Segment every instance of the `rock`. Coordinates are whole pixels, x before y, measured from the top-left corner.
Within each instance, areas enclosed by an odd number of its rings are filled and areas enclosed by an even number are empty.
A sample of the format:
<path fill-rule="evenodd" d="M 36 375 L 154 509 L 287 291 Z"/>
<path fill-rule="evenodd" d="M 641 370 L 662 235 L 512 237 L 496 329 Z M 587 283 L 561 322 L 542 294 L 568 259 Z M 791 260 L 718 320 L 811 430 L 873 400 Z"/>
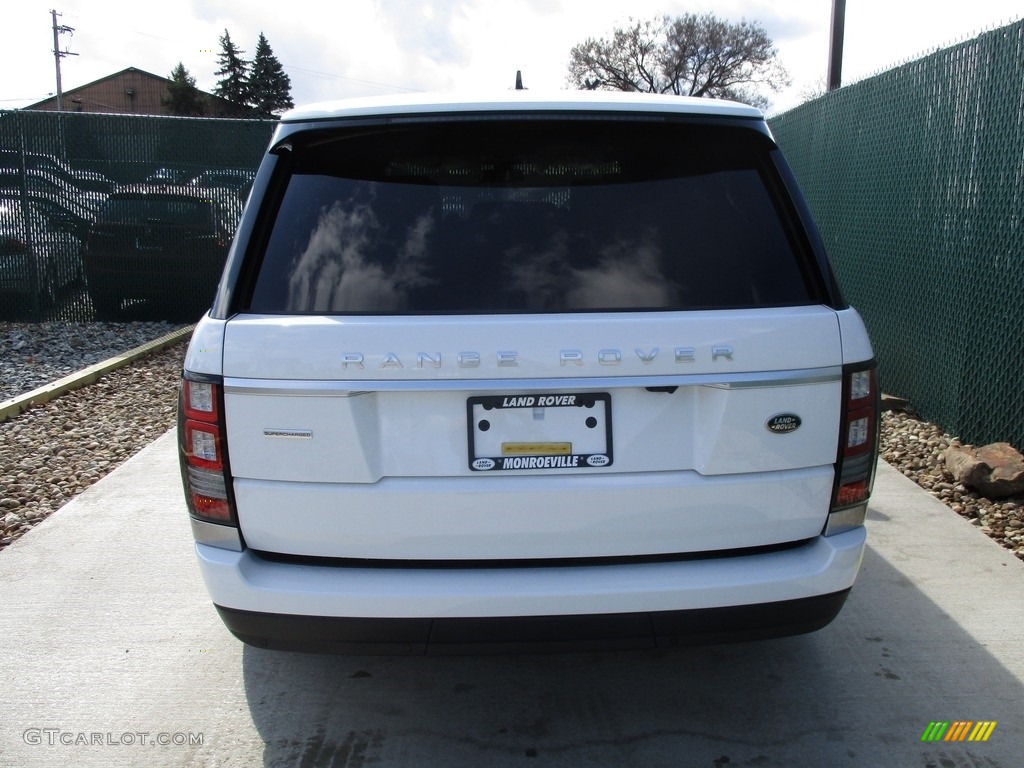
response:
<path fill-rule="evenodd" d="M 946 469 L 956 481 L 974 489 L 987 498 L 1004 498 L 1024 493 L 1024 455 L 1007 443 L 996 443 L 978 448 L 967 446 L 952 446 L 942 453 Z"/>

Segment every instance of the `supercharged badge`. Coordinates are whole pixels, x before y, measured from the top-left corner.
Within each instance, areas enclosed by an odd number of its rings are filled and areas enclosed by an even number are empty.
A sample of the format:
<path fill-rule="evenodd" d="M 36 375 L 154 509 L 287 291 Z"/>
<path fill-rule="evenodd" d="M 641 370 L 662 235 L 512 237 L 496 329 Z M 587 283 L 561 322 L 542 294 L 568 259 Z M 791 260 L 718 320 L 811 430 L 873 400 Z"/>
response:
<path fill-rule="evenodd" d="M 787 434 L 795 431 L 801 426 L 802 422 L 801 418 L 797 415 L 792 413 L 780 413 L 769 418 L 766 423 L 766 428 L 771 432 L 775 434 Z"/>

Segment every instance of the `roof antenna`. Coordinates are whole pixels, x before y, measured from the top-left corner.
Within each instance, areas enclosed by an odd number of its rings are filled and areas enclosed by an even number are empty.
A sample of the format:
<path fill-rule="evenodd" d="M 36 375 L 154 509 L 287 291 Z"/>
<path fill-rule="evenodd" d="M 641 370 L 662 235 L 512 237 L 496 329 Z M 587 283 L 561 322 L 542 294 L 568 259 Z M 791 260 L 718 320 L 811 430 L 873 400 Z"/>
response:
<path fill-rule="evenodd" d="M 524 86 L 523 86 L 521 70 L 517 70 L 516 75 L 515 90 L 526 90 Z"/>

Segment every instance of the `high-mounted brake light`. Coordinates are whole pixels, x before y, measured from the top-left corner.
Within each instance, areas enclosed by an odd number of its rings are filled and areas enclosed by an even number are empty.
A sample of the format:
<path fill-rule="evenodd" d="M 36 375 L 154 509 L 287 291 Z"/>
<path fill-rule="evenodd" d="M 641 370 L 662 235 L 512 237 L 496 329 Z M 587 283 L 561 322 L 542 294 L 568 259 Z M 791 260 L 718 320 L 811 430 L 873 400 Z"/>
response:
<path fill-rule="evenodd" d="M 215 377 L 197 376 L 186 372 L 181 385 L 179 405 L 179 453 L 186 498 L 190 514 L 195 522 L 210 523 L 237 528 L 237 519 L 231 489 L 231 481 L 224 437 L 225 431 L 222 416 L 222 391 L 219 379 Z M 223 546 L 225 541 L 234 542 L 239 537 L 224 536 L 220 529 L 209 543 Z"/>
<path fill-rule="evenodd" d="M 825 535 L 833 535 L 862 525 L 866 515 L 867 505 L 872 490 L 878 449 L 879 396 L 875 363 L 873 362 L 844 367 L 840 438 L 836 466 L 836 475 L 830 512 L 825 528 Z"/>

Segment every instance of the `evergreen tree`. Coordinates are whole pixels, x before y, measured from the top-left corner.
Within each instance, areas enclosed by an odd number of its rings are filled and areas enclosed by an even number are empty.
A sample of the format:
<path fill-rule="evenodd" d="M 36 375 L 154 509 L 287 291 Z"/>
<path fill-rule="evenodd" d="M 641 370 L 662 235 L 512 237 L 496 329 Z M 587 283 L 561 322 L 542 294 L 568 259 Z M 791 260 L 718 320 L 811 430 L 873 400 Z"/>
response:
<path fill-rule="evenodd" d="M 218 58 L 220 68 L 214 73 L 220 77 L 214 90 L 216 95 L 232 103 L 235 109 L 236 114 L 243 114 L 247 112 L 248 96 L 248 79 L 247 74 L 248 62 L 242 58 L 243 51 L 234 45 L 226 28 L 224 34 L 219 40 L 221 51 Z"/>
<path fill-rule="evenodd" d="M 170 74 L 171 82 L 168 86 L 168 96 L 162 100 L 162 104 L 168 109 L 171 114 L 181 116 L 202 116 L 206 110 L 203 96 L 196 87 L 196 81 L 180 61 Z"/>
<path fill-rule="evenodd" d="M 249 84 L 248 103 L 262 115 L 268 116 L 291 108 L 295 105 L 290 94 L 291 86 L 290 79 L 274 54 L 264 34 L 260 32 L 249 75 Z"/>

